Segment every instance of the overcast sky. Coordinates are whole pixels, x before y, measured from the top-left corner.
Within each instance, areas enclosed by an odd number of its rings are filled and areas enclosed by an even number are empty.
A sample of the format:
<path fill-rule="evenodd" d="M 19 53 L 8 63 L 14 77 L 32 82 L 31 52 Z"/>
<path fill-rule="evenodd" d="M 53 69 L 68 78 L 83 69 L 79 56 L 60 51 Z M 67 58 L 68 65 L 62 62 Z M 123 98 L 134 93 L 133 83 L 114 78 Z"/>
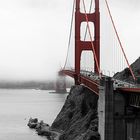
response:
<path fill-rule="evenodd" d="M 21 80 L 33 80 L 31 79 L 40 80 L 46 80 L 50 78 L 52 79 L 58 69 L 64 64 L 64 60 L 66 55 L 68 39 L 72 6 L 73 0 L 0 0 L 0 79 Z M 134 61 L 139 56 L 140 48 L 139 50 L 140 27 L 140 0 L 108 0 L 110 3 L 112 12 L 117 25 L 119 30 L 124 43 L 126 48 L 127 55 L 129 56 L 130 62 Z"/>

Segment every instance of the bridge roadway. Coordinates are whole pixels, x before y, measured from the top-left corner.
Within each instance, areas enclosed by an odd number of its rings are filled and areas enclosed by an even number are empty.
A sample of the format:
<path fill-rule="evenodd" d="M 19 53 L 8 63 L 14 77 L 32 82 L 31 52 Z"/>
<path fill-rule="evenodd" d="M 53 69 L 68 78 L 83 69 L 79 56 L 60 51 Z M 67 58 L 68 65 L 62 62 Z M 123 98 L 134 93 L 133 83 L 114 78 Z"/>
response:
<path fill-rule="evenodd" d="M 94 92 L 98 95 L 99 93 L 100 80 L 99 76 L 91 71 L 81 70 L 80 75 L 78 75 L 78 78 L 79 84 L 84 84 L 84 86 L 85 86 Z M 136 84 L 134 84 L 127 82 L 112 78 L 113 82 L 114 80 L 113 88 L 114 86 L 114 90 L 118 90 L 124 93 L 139 93 L 140 95 L 140 85 Z M 77 76 L 74 70 L 75 69 L 70 69 L 72 70 L 65 70 L 59 71 L 66 75 L 71 76 L 69 77 L 75 78 Z M 104 75 L 101 77 L 105 78 L 103 77 L 108 77 Z"/>

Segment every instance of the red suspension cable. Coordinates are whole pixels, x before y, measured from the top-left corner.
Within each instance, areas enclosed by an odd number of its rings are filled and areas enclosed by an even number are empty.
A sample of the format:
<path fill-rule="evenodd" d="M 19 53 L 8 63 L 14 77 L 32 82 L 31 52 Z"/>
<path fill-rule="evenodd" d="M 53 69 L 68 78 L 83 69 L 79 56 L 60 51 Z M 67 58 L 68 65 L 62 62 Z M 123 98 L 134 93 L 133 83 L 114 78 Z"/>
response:
<path fill-rule="evenodd" d="M 132 76 L 135 81 L 136 79 L 136 78 L 131 67 L 129 63 L 126 55 L 123 47 L 118 33 L 116 27 L 112 16 L 111 13 L 108 2 L 106 1 L 108 0 L 105 0 L 105 1 L 109 14 L 113 27 L 118 40 L 122 51 L 125 58 L 126 62 L 128 66 Z"/>
<path fill-rule="evenodd" d="M 98 70 L 99 76 L 101 79 L 101 74 L 99 65 L 98 61 L 95 50 L 92 37 L 90 29 L 88 17 L 86 13 L 86 8 L 84 0 L 83 1 L 84 10 L 85 14 L 84 12 L 87 24 L 87 26 L 90 38 L 93 51 L 95 59 L 96 65 Z"/>
<path fill-rule="evenodd" d="M 71 23 L 69 37 L 68 46 L 66 58 L 65 63 L 63 69 L 65 69 L 68 58 L 68 54 L 70 46 L 70 44 L 72 33 L 72 26 L 74 17 L 75 3 L 76 0 L 73 0 L 73 4 L 72 13 L 71 17 L 72 15 L 71 19 Z"/>

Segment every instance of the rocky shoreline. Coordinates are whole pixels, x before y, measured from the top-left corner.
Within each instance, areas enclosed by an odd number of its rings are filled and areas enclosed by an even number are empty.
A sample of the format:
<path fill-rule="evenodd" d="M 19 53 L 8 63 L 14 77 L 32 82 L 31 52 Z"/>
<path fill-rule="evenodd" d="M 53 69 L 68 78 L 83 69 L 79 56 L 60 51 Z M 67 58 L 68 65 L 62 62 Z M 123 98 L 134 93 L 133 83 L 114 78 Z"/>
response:
<path fill-rule="evenodd" d="M 39 135 L 48 136 L 46 137 L 50 140 L 100 140 L 100 136 L 98 132 L 98 117 L 97 108 L 98 100 L 98 96 L 85 87 L 81 85 L 77 85 L 72 87 L 69 94 L 68 95 L 64 105 L 54 121 L 51 126 L 42 122 L 43 121 L 39 122 L 36 119 L 34 123 L 31 124 L 37 123 L 38 124 L 34 127 Z M 116 79 L 122 80 L 127 82 L 134 83 L 132 76 L 128 68 L 127 68 L 122 71 L 115 74 L 114 77 Z M 137 84 L 140 84 L 140 58 L 138 58 L 131 66 L 137 79 Z M 31 128 L 33 127 L 29 125 L 30 129 Z"/>
<path fill-rule="evenodd" d="M 42 121 L 39 122 L 37 118 L 30 118 L 28 124 L 26 124 L 30 127 L 29 128 L 36 130 L 36 131 L 38 135 L 47 137 L 48 140 L 58 140 L 61 134 L 61 132 L 56 131 L 58 130 L 54 130 L 46 123 L 45 123 Z"/>
<path fill-rule="evenodd" d="M 64 105 L 61 110 L 52 124 L 52 126 L 50 126 L 42 121 L 39 122 L 38 119 L 33 119 L 31 117 L 27 125 L 31 128 L 36 130 L 38 134 L 38 135 L 45 136 L 50 140 L 99 140 L 100 136 L 98 132 L 98 123 L 97 108 L 98 96 L 83 86 L 79 85 L 80 86 L 73 86 L 70 91 L 69 95 L 68 95 Z"/>

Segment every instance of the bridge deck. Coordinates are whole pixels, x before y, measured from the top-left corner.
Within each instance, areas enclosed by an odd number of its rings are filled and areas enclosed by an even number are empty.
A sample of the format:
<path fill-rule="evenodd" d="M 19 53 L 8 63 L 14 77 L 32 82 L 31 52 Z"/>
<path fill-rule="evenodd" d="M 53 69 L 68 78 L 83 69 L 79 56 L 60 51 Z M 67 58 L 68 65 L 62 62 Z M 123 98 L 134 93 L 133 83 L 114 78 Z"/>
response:
<path fill-rule="evenodd" d="M 79 76 L 78 74 L 78 78 L 79 84 L 83 84 L 88 88 L 94 92 L 98 95 L 99 93 L 100 80 L 98 75 L 92 72 L 87 71 L 83 70 L 82 69 Z M 113 79 L 114 83 L 114 90 L 118 90 L 123 92 L 124 93 L 135 93 L 140 94 L 140 87 L 137 85 L 130 83 L 115 79 Z M 75 78 L 76 74 L 74 70 L 61 70 L 63 71 L 59 71 L 66 75 L 71 76 L 69 77 Z M 104 77 L 106 77 L 105 75 Z"/>

